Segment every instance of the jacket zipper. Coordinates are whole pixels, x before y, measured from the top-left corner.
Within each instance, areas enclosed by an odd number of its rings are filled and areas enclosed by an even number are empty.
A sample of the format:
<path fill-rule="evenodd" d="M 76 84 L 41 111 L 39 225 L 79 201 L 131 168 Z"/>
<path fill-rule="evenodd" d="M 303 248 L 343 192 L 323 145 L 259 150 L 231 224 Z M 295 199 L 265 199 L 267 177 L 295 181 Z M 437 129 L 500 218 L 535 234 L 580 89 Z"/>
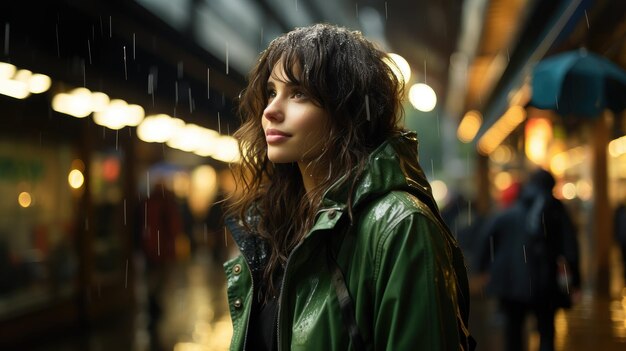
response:
<path fill-rule="evenodd" d="M 281 284 L 278 300 L 278 309 L 276 321 L 276 328 L 277 332 L 276 336 L 277 344 L 277 350 L 280 351 L 281 349 L 280 334 L 280 319 L 282 304 L 282 299 L 284 287 L 286 285 L 287 275 L 289 264 L 293 255 L 297 250 L 304 242 L 304 240 L 300 243 L 293 249 L 291 254 L 289 255 L 285 266 L 283 278 Z M 316 217 L 322 213 L 327 211 L 334 210 L 341 210 L 343 207 L 328 207 L 330 208 L 321 209 L 317 212 Z M 246 338 L 247 336 L 247 330 L 246 332 Z"/>

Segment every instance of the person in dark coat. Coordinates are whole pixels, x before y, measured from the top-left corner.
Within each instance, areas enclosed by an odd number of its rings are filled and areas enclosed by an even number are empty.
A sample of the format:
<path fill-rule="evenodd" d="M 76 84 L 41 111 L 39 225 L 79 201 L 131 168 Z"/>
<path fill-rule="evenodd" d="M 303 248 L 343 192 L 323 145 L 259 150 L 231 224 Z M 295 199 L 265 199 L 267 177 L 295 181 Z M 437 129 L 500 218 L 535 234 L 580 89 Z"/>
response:
<path fill-rule="evenodd" d="M 535 316 L 540 337 L 540 351 L 554 350 L 554 317 L 557 309 L 570 307 L 573 300 L 578 300 L 580 283 L 578 248 L 576 229 L 562 203 L 551 194 L 556 181 L 549 172 L 540 169 L 532 174 L 513 205 L 488 220 L 481 232 L 481 252 L 478 256 L 478 268 L 488 277 L 486 287 L 487 294 L 498 298 L 505 320 L 506 350 L 513 351 L 526 349 L 523 336 L 526 317 L 530 312 Z"/>

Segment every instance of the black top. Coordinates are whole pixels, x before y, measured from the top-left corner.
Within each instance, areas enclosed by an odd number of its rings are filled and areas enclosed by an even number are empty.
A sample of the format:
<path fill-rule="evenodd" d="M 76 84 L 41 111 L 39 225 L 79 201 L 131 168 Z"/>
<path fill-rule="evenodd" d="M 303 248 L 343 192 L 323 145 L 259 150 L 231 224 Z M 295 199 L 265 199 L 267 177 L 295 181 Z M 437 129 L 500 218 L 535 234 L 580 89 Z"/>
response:
<path fill-rule="evenodd" d="M 276 341 L 277 325 L 278 299 L 277 297 L 270 297 L 266 303 L 255 301 L 252 307 L 248 332 L 247 349 L 251 350 L 268 351 L 272 351 L 277 350 L 277 339 Z"/>
<path fill-rule="evenodd" d="M 278 307 L 278 293 L 267 296 L 267 284 L 260 279 L 262 275 L 260 271 L 253 279 L 259 287 L 256 297 L 253 302 L 249 323 L 247 339 L 245 348 L 250 350 L 269 351 L 275 351 L 278 349 L 277 344 L 277 331 L 278 327 L 277 323 Z M 276 269 L 273 275 L 274 287 L 280 287 L 282 282 L 283 274 L 282 267 Z"/>

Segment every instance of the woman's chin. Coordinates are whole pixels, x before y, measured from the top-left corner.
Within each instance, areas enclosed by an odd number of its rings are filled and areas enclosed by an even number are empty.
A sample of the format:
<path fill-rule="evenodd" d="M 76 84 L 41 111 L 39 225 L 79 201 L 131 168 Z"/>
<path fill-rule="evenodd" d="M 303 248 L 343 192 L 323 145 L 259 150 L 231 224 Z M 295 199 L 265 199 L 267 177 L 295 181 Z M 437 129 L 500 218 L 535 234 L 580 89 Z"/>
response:
<path fill-rule="evenodd" d="M 268 158 L 270 162 L 278 164 L 285 163 L 291 163 L 296 161 L 292 158 L 287 156 L 280 153 L 276 153 L 268 152 Z"/>

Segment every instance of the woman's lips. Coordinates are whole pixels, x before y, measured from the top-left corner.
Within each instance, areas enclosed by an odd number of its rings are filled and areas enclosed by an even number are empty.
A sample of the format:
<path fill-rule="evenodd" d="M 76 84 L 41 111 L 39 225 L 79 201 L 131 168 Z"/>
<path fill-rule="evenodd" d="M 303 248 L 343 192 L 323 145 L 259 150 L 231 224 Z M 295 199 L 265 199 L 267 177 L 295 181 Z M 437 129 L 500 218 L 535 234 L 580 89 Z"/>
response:
<path fill-rule="evenodd" d="M 274 129 L 270 129 L 266 131 L 266 140 L 268 144 L 274 144 L 283 142 L 287 140 L 287 139 L 292 136 L 284 132 Z"/>

